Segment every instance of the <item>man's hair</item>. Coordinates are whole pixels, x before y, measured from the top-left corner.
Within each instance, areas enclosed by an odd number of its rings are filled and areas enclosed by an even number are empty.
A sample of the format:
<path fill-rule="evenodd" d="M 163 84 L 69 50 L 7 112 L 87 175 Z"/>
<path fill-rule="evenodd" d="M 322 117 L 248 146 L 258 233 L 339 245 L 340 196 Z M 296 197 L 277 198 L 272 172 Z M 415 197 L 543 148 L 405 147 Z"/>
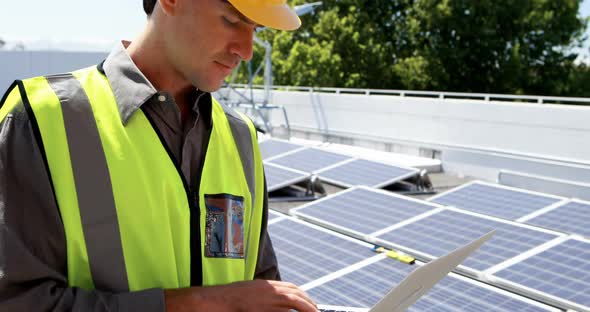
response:
<path fill-rule="evenodd" d="M 149 16 L 151 15 L 154 9 L 157 0 L 143 0 L 143 5 L 145 13 Z"/>

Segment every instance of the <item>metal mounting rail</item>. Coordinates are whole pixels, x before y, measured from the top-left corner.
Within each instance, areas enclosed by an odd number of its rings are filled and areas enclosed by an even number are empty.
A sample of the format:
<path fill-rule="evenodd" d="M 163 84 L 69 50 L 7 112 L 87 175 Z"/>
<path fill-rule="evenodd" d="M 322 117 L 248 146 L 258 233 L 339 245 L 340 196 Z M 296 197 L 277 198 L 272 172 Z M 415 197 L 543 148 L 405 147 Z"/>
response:
<path fill-rule="evenodd" d="M 447 99 L 468 99 L 486 101 L 497 101 L 520 102 L 547 104 L 577 104 L 590 105 L 590 98 L 542 96 L 522 95 L 497 94 L 475 93 L 446 92 L 424 91 L 400 90 L 372 89 L 336 88 L 285 86 L 273 85 L 270 89 L 280 91 L 298 91 L 323 93 L 373 95 L 387 95 L 405 97 L 417 97 Z M 237 88 L 266 89 L 269 87 L 261 85 L 232 84 L 232 87 Z"/>

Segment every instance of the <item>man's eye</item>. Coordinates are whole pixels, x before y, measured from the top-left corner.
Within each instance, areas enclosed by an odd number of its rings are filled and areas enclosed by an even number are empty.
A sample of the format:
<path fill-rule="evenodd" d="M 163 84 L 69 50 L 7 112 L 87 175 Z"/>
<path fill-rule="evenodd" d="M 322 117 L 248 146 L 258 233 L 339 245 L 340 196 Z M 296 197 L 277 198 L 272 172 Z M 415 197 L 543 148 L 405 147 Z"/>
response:
<path fill-rule="evenodd" d="M 225 16 L 223 18 L 226 23 L 232 25 L 236 25 L 240 20 L 238 18 L 234 18 Z"/>

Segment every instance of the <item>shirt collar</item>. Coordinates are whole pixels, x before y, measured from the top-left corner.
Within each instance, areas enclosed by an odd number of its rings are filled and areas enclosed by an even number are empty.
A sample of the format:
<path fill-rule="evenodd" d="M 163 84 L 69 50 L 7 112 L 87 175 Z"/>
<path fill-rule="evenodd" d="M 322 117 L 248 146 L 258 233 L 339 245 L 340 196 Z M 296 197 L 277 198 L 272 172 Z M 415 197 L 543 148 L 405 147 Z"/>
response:
<path fill-rule="evenodd" d="M 107 57 L 104 63 L 103 68 L 113 91 L 123 123 L 126 124 L 131 116 L 149 99 L 158 92 L 149 81 L 137 67 L 132 60 L 127 52 L 125 46 L 129 42 L 119 42 L 113 49 Z"/>
<path fill-rule="evenodd" d="M 125 125 L 134 113 L 145 103 L 155 95 L 159 93 L 150 82 L 143 74 L 135 64 L 125 48 L 131 43 L 126 41 L 121 41 L 112 50 L 102 65 L 102 68 L 111 86 L 123 124 Z M 197 112 L 207 120 L 207 124 L 211 125 L 211 95 L 210 93 L 202 93 L 195 88 L 195 92 L 199 92 L 195 97 L 196 101 L 192 107 L 193 111 Z M 205 106 L 199 109 L 198 105 Z"/>

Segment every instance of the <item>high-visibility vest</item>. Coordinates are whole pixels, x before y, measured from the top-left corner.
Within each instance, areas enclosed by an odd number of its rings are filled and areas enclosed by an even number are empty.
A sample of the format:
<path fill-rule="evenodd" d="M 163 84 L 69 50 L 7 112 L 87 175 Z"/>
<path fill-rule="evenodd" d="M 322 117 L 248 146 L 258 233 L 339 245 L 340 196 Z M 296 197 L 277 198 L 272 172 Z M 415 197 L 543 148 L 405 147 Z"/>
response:
<path fill-rule="evenodd" d="M 8 92 L 0 109 L 0 122 L 21 102 L 27 109 L 49 171 L 66 235 L 68 280 L 71 287 L 117 291 L 134 291 L 152 288 L 179 288 L 194 285 L 217 285 L 253 279 L 258 255 L 263 209 L 264 183 L 262 163 L 254 126 L 248 118 L 212 100 L 212 128 L 203 163 L 198 192 L 191 194 L 180 170 L 151 120 L 141 109 L 137 110 L 126 123 L 122 121 L 113 92 L 105 75 L 94 66 L 72 73 L 17 81 Z M 201 267 L 191 268 L 191 263 L 201 263 Z M 200 261 L 191 261 L 191 256 L 200 257 Z"/>

